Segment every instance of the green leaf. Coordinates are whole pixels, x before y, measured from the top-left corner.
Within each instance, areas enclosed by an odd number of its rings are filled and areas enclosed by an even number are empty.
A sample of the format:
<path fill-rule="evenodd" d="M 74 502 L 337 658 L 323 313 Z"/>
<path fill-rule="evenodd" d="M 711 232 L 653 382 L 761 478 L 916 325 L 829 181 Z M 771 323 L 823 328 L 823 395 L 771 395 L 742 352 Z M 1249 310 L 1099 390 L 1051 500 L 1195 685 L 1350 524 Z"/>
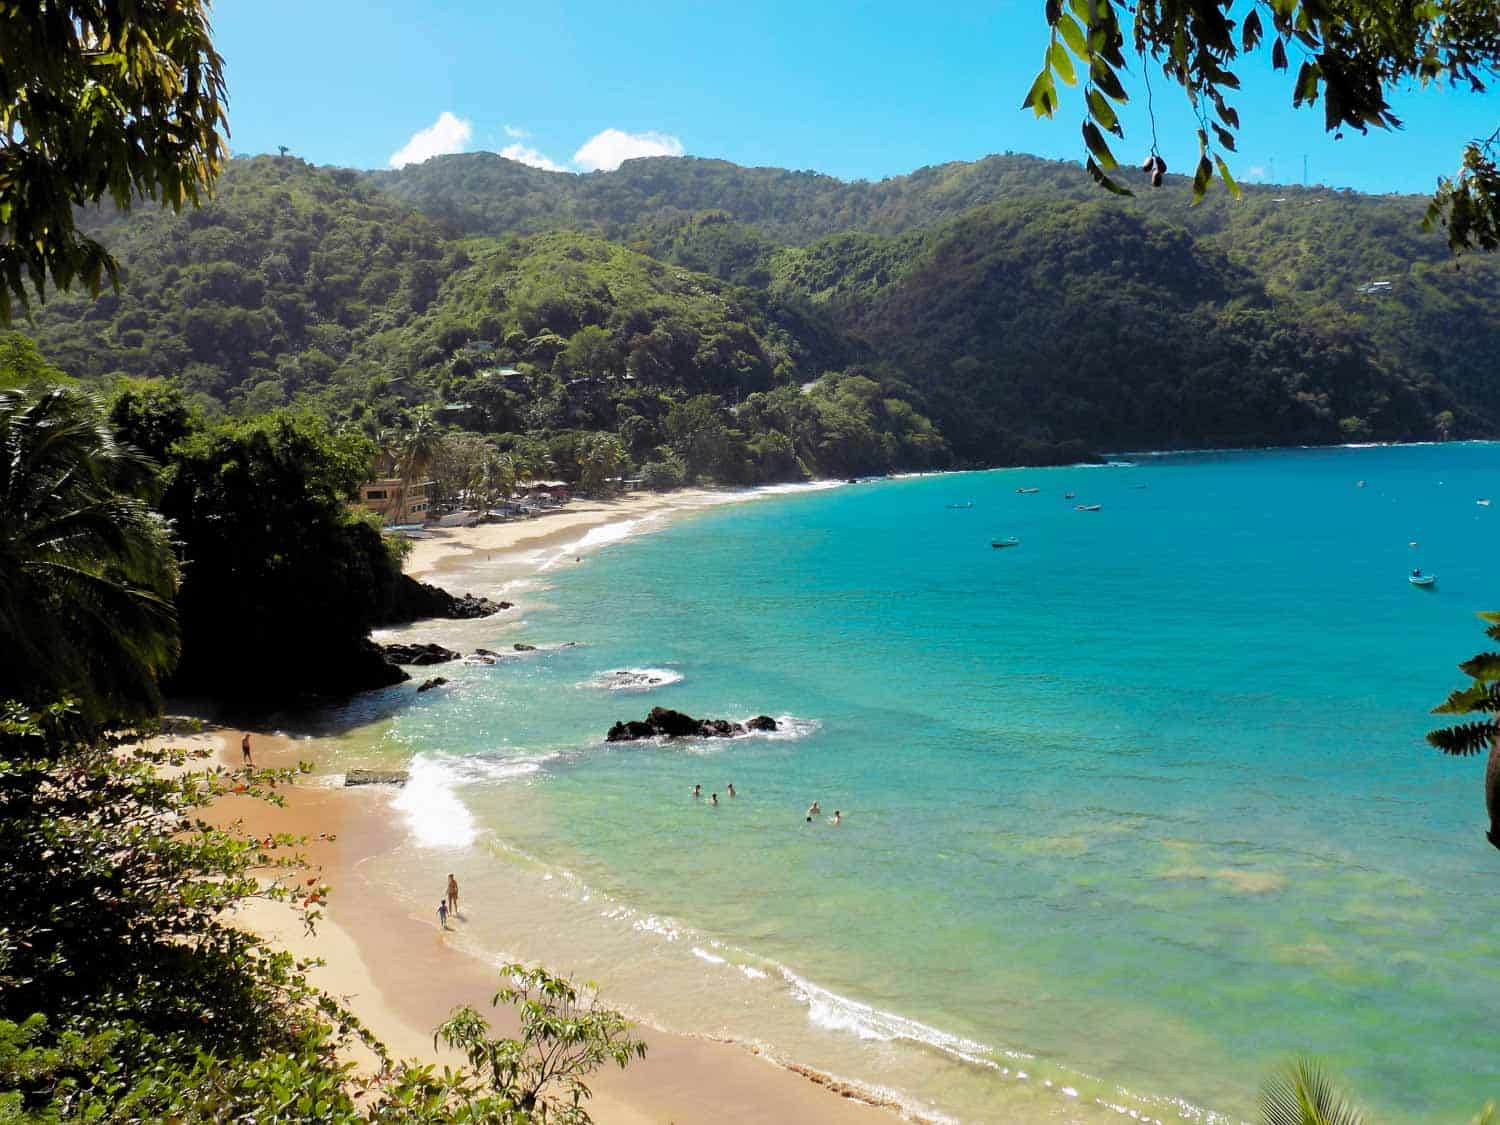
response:
<path fill-rule="evenodd" d="M 1204 155 L 1200 159 L 1194 175 L 1193 186 L 1193 200 L 1195 204 L 1203 198 L 1211 181 L 1213 173 L 1213 166 L 1208 156 Z"/>
<path fill-rule="evenodd" d="M 1051 117 L 1056 105 L 1056 95 L 1055 84 L 1049 69 L 1044 68 L 1037 76 L 1023 101 L 1021 108 L 1031 108 L 1037 117 Z"/>
<path fill-rule="evenodd" d="M 1116 102 L 1127 102 L 1128 98 L 1124 89 L 1114 71 L 1105 63 L 1101 60 L 1096 59 L 1090 66 L 1090 79 L 1103 93 Z"/>
<path fill-rule="evenodd" d="M 1123 131 L 1119 123 L 1117 114 L 1106 98 L 1096 89 L 1091 86 L 1086 93 L 1086 101 L 1091 115 L 1100 126 L 1118 136 L 1123 137 Z"/>
<path fill-rule="evenodd" d="M 1317 101 L 1321 71 L 1316 62 L 1306 61 L 1301 65 L 1296 81 L 1294 95 L 1294 107 Z"/>
<path fill-rule="evenodd" d="M 1118 164 L 1097 126 L 1091 122 L 1085 122 L 1081 128 L 1086 145 L 1103 169 L 1110 170 L 1117 168 Z"/>
<path fill-rule="evenodd" d="M 1056 29 L 1073 53 L 1081 59 L 1088 57 L 1087 39 L 1083 30 L 1076 20 L 1070 15 L 1066 13 L 1061 13 L 1055 24 Z"/>
<path fill-rule="evenodd" d="M 1363 1116 L 1331 1082 L 1320 1065 L 1313 1061 L 1300 1059 L 1263 1086 L 1260 1095 L 1261 1118 L 1265 1125 L 1363 1125 Z"/>
<path fill-rule="evenodd" d="M 1119 184 L 1105 174 L 1091 156 L 1086 162 L 1086 169 L 1097 184 L 1113 194 L 1124 196 L 1133 196 L 1133 192 Z"/>
<path fill-rule="evenodd" d="M 1231 174 L 1224 160 L 1216 154 L 1214 159 L 1218 174 L 1233 197 L 1240 198 L 1241 193 L 1237 183 Z"/>
<path fill-rule="evenodd" d="M 1051 64 L 1060 78 L 1069 85 L 1076 85 L 1077 79 L 1071 58 L 1063 43 L 1054 39 L 1050 46 L 1048 56 Z"/>

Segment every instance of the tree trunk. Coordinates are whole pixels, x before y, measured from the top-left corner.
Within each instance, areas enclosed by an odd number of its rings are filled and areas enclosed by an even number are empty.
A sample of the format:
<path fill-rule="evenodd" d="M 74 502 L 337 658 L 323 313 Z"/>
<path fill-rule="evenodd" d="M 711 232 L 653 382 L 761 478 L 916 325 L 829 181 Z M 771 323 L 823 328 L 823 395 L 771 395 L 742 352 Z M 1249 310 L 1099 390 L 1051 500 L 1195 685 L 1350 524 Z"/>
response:
<path fill-rule="evenodd" d="M 1494 847 L 1500 848 L 1500 730 L 1491 737 L 1491 746 L 1488 758 L 1485 779 L 1485 791 L 1486 807 L 1490 820 L 1490 826 L 1487 837 Z"/>

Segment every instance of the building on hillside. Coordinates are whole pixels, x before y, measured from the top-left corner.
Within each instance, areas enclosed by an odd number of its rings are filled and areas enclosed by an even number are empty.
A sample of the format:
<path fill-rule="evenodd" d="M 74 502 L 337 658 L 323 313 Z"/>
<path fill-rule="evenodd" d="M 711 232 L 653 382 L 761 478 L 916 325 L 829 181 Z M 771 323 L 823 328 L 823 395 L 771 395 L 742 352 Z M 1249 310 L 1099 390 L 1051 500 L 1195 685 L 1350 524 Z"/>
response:
<path fill-rule="evenodd" d="M 418 480 L 406 485 L 400 477 L 385 477 L 361 484 L 356 506 L 379 516 L 385 526 L 424 524 L 431 520 L 431 496 L 433 485 L 432 480 Z"/>

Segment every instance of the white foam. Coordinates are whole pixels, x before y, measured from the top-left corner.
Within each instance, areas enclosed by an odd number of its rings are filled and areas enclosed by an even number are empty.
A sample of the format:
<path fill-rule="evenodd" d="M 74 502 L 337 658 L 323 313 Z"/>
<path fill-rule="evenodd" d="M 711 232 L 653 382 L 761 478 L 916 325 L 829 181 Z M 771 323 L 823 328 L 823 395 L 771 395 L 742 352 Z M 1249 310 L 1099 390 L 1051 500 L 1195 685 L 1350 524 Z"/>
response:
<path fill-rule="evenodd" d="M 750 965 L 739 964 L 735 966 L 743 975 L 752 980 L 762 980 L 769 979 L 769 974 L 762 970 Z"/>
<path fill-rule="evenodd" d="M 703 960 L 712 964 L 723 965 L 728 963 L 726 958 L 716 955 L 705 950 L 698 946 L 694 946 L 691 951 L 694 955 Z"/>
<path fill-rule="evenodd" d="M 419 755 L 410 763 L 408 781 L 391 803 L 392 808 L 402 813 L 415 843 L 422 847 L 468 847 L 478 837 L 478 827 L 471 812 L 458 797 L 456 790 L 460 780 L 457 772 L 447 763 L 427 755 Z"/>
<path fill-rule="evenodd" d="M 683 673 L 670 669 L 651 667 L 618 669 L 602 672 L 580 683 L 579 687 L 614 691 L 645 692 L 680 682 L 685 678 Z"/>
<path fill-rule="evenodd" d="M 991 1047 L 839 995 L 810 982 L 782 966 L 781 973 L 790 986 L 793 997 L 807 1004 L 810 1022 L 828 1030 L 852 1033 L 862 1039 L 888 1041 L 903 1039 L 925 1044 L 978 1066 L 999 1070 L 999 1065 L 989 1056 L 994 1052 Z M 1032 1056 L 1006 1051 L 1015 1057 L 1027 1058 Z"/>

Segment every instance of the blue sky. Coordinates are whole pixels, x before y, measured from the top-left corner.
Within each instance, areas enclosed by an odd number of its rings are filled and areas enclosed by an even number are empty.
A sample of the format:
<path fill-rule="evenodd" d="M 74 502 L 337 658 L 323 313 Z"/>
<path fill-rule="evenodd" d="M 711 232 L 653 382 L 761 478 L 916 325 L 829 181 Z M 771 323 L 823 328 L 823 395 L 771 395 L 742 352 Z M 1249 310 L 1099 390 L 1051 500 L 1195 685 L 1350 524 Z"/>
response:
<path fill-rule="evenodd" d="M 265 152 L 283 144 L 310 162 L 372 168 L 433 152 L 489 150 L 572 171 L 610 167 L 631 154 L 680 153 L 876 180 L 927 165 L 1009 151 L 1081 161 L 1081 95 L 1067 88 L 1058 118 L 1038 121 L 1019 108 L 1047 43 L 1041 0 L 953 0 L 924 4 L 844 0 L 667 0 L 648 4 L 623 0 L 433 0 L 422 4 L 347 0 L 218 0 L 212 11 L 217 43 L 226 58 L 233 152 Z M 1437 176 L 1454 170 L 1463 142 L 1500 124 L 1500 95 L 1417 91 L 1395 101 L 1406 129 L 1334 140 L 1322 131 L 1322 109 L 1292 111 L 1289 78 L 1249 62 L 1240 69 L 1247 88 L 1233 99 L 1244 123 L 1232 168 L 1241 179 L 1301 183 L 1305 154 L 1311 182 L 1375 192 L 1430 192 Z M 1157 126 L 1162 153 L 1174 171 L 1188 170 L 1196 159 L 1195 126 L 1179 94 L 1157 81 Z M 1126 135 L 1116 154 L 1138 161 L 1150 146 L 1143 104 L 1125 115 Z M 1136 73 L 1130 89 L 1137 104 L 1145 98 Z"/>

